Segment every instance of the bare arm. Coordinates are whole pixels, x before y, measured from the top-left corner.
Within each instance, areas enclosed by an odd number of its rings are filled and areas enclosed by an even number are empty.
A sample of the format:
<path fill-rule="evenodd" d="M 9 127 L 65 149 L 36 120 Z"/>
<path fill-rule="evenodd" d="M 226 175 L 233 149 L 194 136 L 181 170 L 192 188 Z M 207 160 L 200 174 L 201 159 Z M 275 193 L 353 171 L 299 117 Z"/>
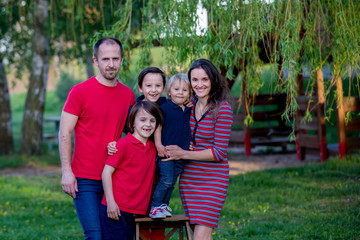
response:
<path fill-rule="evenodd" d="M 223 104 L 218 113 L 214 124 L 214 144 L 211 148 L 199 151 L 188 151 L 184 150 L 177 146 L 166 146 L 167 153 L 170 157 L 164 160 L 191 159 L 201 161 L 219 161 L 226 160 L 227 156 L 227 150 L 228 144 L 230 137 L 231 128 L 233 120 L 232 119 L 232 110 L 229 104 Z"/>
<path fill-rule="evenodd" d="M 71 166 L 71 162 L 72 144 L 71 136 L 77 122 L 78 117 L 72 114 L 63 111 L 62 113 L 59 132 L 59 151 L 61 163 L 62 175 L 62 187 L 63 191 L 69 195 L 74 198 L 76 197 L 76 192 L 78 191 L 77 182 L 72 170 Z"/>
<path fill-rule="evenodd" d="M 211 149 L 208 149 L 200 151 L 190 151 L 184 150 L 179 147 L 175 145 L 169 145 L 171 146 L 166 146 L 167 153 L 170 157 L 166 159 L 162 160 L 164 161 L 175 160 L 184 159 L 188 159 L 202 161 L 215 161 L 213 154 Z"/>
<path fill-rule="evenodd" d="M 158 154 L 158 156 L 162 157 L 166 157 L 167 156 L 166 154 L 166 150 L 164 146 L 162 144 L 161 134 L 162 130 L 162 126 L 160 125 L 159 125 L 156 130 L 154 134 L 154 138 L 155 144 Z"/>
<path fill-rule="evenodd" d="M 102 176 L 102 181 L 107 204 L 107 214 L 110 219 L 119 220 L 119 216 L 121 216 L 119 208 L 115 201 L 113 193 L 112 182 L 112 175 L 115 170 L 115 168 L 109 165 L 105 164 L 104 171 L 103 169 Z"/>

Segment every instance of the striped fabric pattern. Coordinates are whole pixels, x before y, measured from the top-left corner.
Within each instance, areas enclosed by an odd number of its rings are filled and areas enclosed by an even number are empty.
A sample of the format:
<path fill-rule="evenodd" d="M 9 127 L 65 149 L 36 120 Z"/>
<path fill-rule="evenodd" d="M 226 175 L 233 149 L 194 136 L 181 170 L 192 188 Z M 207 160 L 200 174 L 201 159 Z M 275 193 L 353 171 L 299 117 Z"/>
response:
<path fill-rule="evenodd" d="M 211 148 L 215 161 L 211 162 L 190 160 L 187 162 L 184 170 L 181 176 L 179 184 L 180 194 L 182 202 L 186 215 L 189 216 L 191 224 L 199 224 L 208 226 L 217 229 L 220 213 L 225 201 L 229 182 L 229 166 L 227 160 L 227 149 L 229 141 L 232 123 L 233 112 L 231 106 L 226 102 L 220 106 L 219 112 L 214 118 L 209 112 L 197 125 L 195 136 L 196 145 L 193 146 L 194 151 L 199 151 Z M 191 112 L 190 123 L 191 130 L 193 134 L 196 124 L 194 113 L 194 107 Z"/>

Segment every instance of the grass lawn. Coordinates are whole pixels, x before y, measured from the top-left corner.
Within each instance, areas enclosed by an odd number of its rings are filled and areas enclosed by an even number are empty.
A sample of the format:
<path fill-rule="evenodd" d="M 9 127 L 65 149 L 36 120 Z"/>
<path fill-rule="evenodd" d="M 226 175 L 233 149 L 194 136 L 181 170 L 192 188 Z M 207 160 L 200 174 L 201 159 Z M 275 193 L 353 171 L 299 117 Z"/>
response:
<path fill-rule="evenodd" d="M 228 196 L 222 212 L 219 227 L 214 233 L 214 239 L 327 239 L 360 239 L 360 156 L 350 157 L 344 161 L 333 159 L 324 164 L 318 163 L 295 168 L 276 169 L 249 173 L 231 177 Z M 0 239 L 83 239 L 81 227 L 77 219 L 71 198 L 62 193 L 59 176 L 23 177 L 10 177 L 0 176 Z M 176 188 L 171 201 L 171 205 L 175 213 L 182 213 L 182 209 L 178 191 Z"/>

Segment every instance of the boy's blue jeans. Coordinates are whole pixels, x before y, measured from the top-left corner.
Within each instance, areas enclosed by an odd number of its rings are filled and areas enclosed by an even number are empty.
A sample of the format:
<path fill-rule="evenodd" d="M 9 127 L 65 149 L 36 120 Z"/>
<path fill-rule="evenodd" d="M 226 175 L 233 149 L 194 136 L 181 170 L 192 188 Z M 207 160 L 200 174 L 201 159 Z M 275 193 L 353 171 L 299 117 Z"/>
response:
<path fill-rule="evenodd" d="M 152 197 L 151 207 L 158 207 L 162 204 L 168 205 L 175 185 L 177 181 L 178 176 L 183 172 L 185 164 L 183 160 L 165 161 L 160 161 L 164 158 L 157 158 L 157 164 L 159 171 L 159 181 L 156 187 Z"/>
<path fill-rule="evenodd" d="M 103 230 L 103 239 L 106 240 L 132 240 L 134 239 L 135 229 L 134 214 L 121 211 L 120 210 L 121 217 L 120 215 L 119 220 L 115 220 L 108 218 L 107 213 L 107 206 L 101 204 L 100 209 L 100 214 L 101 222 Z"/>
<path fill-rule="evenodd" d="M 94 180 L 82 178 L 77 178 L 78 190 L 76 194 L 76 198 L 73 199 L 76 211 L 84 232 L 85 238 L 86 239 L 102 240 L 102 232 L 100 218 L 100 207 L 104 192 L 103 191 L 102 181 L 98 180 Z"/>

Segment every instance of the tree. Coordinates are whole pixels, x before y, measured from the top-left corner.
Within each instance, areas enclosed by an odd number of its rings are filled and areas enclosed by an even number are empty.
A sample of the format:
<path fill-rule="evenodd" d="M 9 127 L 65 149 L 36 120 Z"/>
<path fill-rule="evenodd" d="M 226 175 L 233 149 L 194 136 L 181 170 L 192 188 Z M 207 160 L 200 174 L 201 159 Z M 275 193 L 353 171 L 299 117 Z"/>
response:
<path fill-rule="evenodd" d="M 46 30 L 46 26 L 45 26 L 48 15 L 48 4 L 47 0 L 37 0 L 34 7 L 33 14 L 33 29 L 34 31 L 32 43 L 32 69 L 30 78 L 29 87 L 26 99 L 23 119 L 21 145 L 21 151 L 30 154 L 40 154 L 41 152 L 43 116 L 48 72 L 50 52 L 49 39 Z"/>
<path fill-rule="evenodd" d="M 13 152 L 14 148 L 13 142 L 12 129 L 11 112 L 10 105 L 10 100 L 7 83 L 6 75 L 1 54 L 0 57 L 0 155 L 4 154 L 8 154 L 12 152 Z"/>
<path fill-rule="evenodd" d="M 0 155 L 10 153 L 14 151 L 14 147 L 12 131 L 12 122 L 11 113 L 9 92 L 5 68 L 4 65 L 4 60 L 15 66 L 22 66 L 22 68 L 27 65 L 26 63 L 28 54 L 27 53 L 27 47 L 26 40 L 28 35 L 26 31 L 20 34 L 22 25 L 18 24 L 21 18 L 25 22 L 27 18 L 21 6 L 16 6 L 15 1 L 1 1 L 0 6 L 1 12 L 4 17 L 0 18 L 0 37 L 1 35 L 0 44 L 0 88 Z"/>
<path fill-rule="evenodd" d="M 63 2 L 59 1 L 51 1 L 50 4 L 50 25 L 52 36 L 51 38 L 53 45 L 57 45 L 54 43 L 61 43 L 58 49 L 54 48 L 55 53 L 60 56 L 62 61 L 66 61 L 76 59 L 85 64 L 86 64 L 88 77 L 94 76 L 92 53 L 93 37 L 100 34 L 105 31 L 110 29 L 115 22 L 120 12 L 115 9 L 122 9 L 125 1 L 117 1 L 116 3 L 112 0 L 104 0 L 100 1 L 94 0 L 85 0 L 80 2 L 76 1 L 67 1 Z M 132 3 L 132 13 L 133 17 L 130 24 L 134 30 L 131 34 L 135 34 L 138 28 L 141 11 L 139 11 L 143 1 L 139 0 L 134 0 Z"/>
<path fill-rule="evenodd" d="M 294 117 L 297 106 L 296 100 L 299 87 L 297 77 L 305 66 L 309 70 L 313 80 L 311 85 L 306 90 L 312 94 L 316 77 L 315 72 L 327 64 L 334 70 L 333 74 L 338 76 L 350 73 L 347 70 L 349 66 L 359 70 L 360 62 L 360 26 L 359 22 L 360 2 L 348 0 L 313 1 L 303 0 L 275 0 L 270 3 L 253 0 L 248 1 L 236 0 L 205 0 L 171 1 L 149 0 L 143 8 L 142 25 L 139 41 L 143 53 L 149 52 L 149 48 L 153 47 L 152 42 L 157 39 L 165 49 L 166 67 L 172 73 L 186 70 L 189 62 L 201 57 L 209 58 L 221 71 L 224 76 L 233 81 L 241 70 L 244 92 L 255 96 L 263 84 L 259 76 L 258 67 L 265 61 L 280 69 L 279 74 L 284 70 L 288 71 L 288 76 L 275 86 L 276 91 L 286 92 L 288 96 L 287 109 L 282 116 L 287 119 Z M 131 27 L 129 20 L 131 13 L 126 6 L 110 33 L 134 43 L 135 37 L 129 34 Z M 197 13 L 200 3 L 207 12 L 207 27 L 200 30 L 199 17 Z M 138 63 L 139 69 L 143 67 L 146 54 L 141 54 Z M 335 78 L 331 78 L 325 85 L 334 85 Z M 125 6 L 131 5 L 132 1 L 128 0 Z"/>
<path fill-rule="evenodd" d="M 12 130 L 11 113 L 10 104 L 10 100 L 7 81 L 5 69 L 3 63 L 3 55 L 4 54 L 0 53 L 0 155 L 4 154 L 8 154 L 14 150 L 13 141 Z M 8 23 L 5 19 L 1 18 L 0 21 L 0 33 L 3 37 L 7 31 L 9 27 Z M 0 5 L 2 9 L 4 6 Z M 7 9 L 4 10 L 7 11 Z"/>
<path fill-rule="evenodd" d="M 17 70 L 16 74 L 20 78 L 21 74 L 27 70 L 31 73 L 23 120 L 21 144 L 20 150 L 29 154 L 39 154 L 42 140 L 42 130 L 48 67 L 51 53 L 55 53 L 63 60 L 79 59 L 87 64 L 87 71 L 89 76 L 94 75 L 92 60 L 92 50 L 89 46 L 92 37 L 96 32 L 109 27 L 113 19 L 114 8 L 122 5 L 114 5 L 112 0 L 100 1 L 87 0 L 82 2 L 70 1 L 61 2 L 55 1 L 47 1 L 27 0 L 19 2 L 14 0 L 1 1 L 1 11 L 5 13 L 5 18 L 0 18 L 1 42 L 2 48 L 0 68 L 3 66 L 3 57 L 7 60 L 13 69 Z M 13 151 L 10 104 L 5 71 L 1 71 L 0 98 L 0 107 L 1 111 L 0 120 L 1 132 L 0 136 L 1 146 L 0 153 L 8 153 Z"/>

